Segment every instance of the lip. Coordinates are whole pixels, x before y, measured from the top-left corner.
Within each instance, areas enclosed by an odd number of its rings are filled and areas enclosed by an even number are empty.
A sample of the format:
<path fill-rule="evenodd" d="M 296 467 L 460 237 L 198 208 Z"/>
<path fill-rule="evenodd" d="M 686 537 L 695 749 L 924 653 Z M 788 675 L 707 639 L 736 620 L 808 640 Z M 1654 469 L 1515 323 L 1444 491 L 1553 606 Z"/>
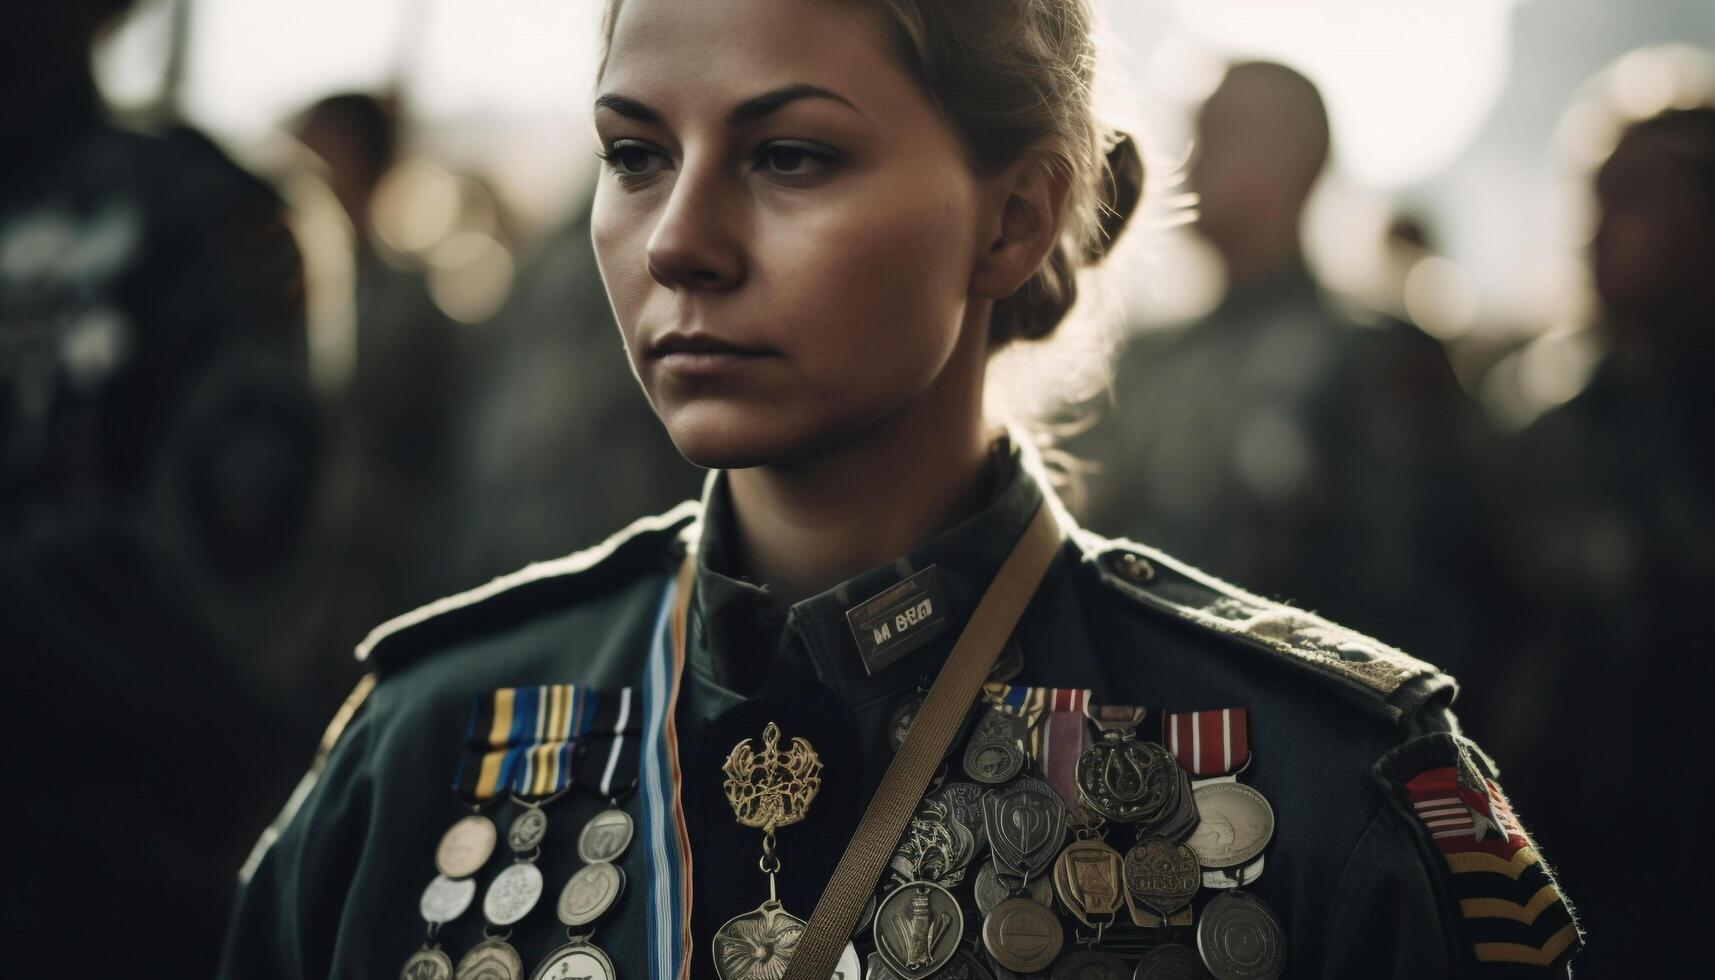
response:
<path fill-rule="evenodd" d="M 645 349 L 645 358 L 676 374 L 694 377 L 710 377 L 732 372 L 779 355 L 779 351 L 767 347 L 742 345 L 710 333 L 700 332 L 670 332 L 654 340 Z"/>

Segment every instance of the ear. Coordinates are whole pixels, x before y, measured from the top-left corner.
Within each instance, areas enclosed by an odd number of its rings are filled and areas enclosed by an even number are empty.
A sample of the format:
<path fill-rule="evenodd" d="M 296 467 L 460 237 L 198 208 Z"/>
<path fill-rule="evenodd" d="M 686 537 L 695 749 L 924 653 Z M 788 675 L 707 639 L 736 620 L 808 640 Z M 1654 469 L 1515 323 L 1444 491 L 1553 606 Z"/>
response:
<path fill-rule="evenodd" d="M 1050 253 L 1060 234 L 1060 223 L 1070 187 L 1069 168 L 1059 154 L 1035 149 L 992 179 L 988 217 L 984 223 L 969 291 L 978 296 L 998 300 L 1013 294 L 1030 279 Z"/>

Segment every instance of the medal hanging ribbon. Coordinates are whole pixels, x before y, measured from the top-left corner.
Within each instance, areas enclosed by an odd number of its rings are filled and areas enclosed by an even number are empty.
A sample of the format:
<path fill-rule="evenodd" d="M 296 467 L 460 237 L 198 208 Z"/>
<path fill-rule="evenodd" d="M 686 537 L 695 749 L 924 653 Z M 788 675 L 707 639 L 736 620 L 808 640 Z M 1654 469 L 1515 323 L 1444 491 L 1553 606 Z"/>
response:
<path fill-rule="evenodd" d="M 579 685 L 562 684 L 517 688 L 503 688 L 473 698 L 465 750 L 462 755 L 454 788 L 464 798 L 479 802 L 510 793 L 525 799 L 541 799 L 565 789 L 573 781 L 611 799 L 615 786 L 622 788 L 634 778 L 638 767 L 640 722 L 632 687 L 602 691 Z"/>
<path fill-rule="evenodd" d="M 1245 708 L 1229 708 L 1193 712 L 1163 713 L 1162 742 L 1173 754 L 1184 769 L 1197 779 L 1224 776 L 1243 768 L 1249 759 L 1247 713 Z"/>
<path fill-rule="evenodd" d="M 1089 731 L 1084 719 L 1084 709 L 1089 700 L 1089 689 L 1042 688 L 988 684 L 983 691 L 992 703 L 1023 718 L 1029 726 L 1030 734 L 1026 748 L 1048 783 L 1065 802 L 1072 819 L 1077 822 L 1080 812 L 1076 776 L 1077 758 L 1090 743 Z"/>

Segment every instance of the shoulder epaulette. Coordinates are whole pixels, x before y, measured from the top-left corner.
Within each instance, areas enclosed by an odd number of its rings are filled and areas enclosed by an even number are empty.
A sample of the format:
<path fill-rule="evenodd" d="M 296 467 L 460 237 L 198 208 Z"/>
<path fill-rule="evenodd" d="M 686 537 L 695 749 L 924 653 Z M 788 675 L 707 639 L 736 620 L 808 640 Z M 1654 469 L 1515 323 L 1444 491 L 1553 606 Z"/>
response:
<path fill-rule="evenodd" d="M 1395 720 L 1411 715 L 1432 697 L 1452 690 L 1455 682 L 1432 665 L 1388 645 L 1309 612 L 1257 596 L 1133 541 L 1108 539 L 1081 529 L 1074 534 L 1086 560 L 1099 568 L 1102 579 L 1124 595 L 1144 605 L 1277 654 L 1336 679 L 1384 703 Z"/>
<path fill-rule="evenodd" d="M 549 604 L 579 597 L 595 588 L 659 566 L 669 547 L 698 517 L 700 504 L 687 500 L 667 512 L 637 520 L 598 545 L 555 559 L 534 563 L 468 591 L 442 598 L 380 624 L 354 650 L 357 660 L 375 663 L 384 673 L 428 649 L 480 631 L 486 626 Z"/>

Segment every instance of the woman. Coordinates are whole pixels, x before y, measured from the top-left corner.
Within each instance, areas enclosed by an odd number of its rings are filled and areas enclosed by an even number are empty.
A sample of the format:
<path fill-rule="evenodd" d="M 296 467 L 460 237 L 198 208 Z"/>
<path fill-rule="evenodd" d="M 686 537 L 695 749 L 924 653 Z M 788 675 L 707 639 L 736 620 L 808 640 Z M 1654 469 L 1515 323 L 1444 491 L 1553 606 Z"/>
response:
<path fill-rule="evenodd" d="M 991 429 L 982 409 L 991 355 L 1052 334 L 1075 300 L 1076 271 L 1098 261 L 1136 203 L 1142 174 L 1134 146 L 1092 119 L 1090 15 L 1083 0 L 885 0 L 817 5 L 799 0 L 627 0 L 611 5 L 594 119 L 605 163 L 592 224 L 601 271 L 640 383 L 682 454 L 713 471 L 704 501 L 634 525 L 596 550 L 529 569 L 385 624 L 359 648 L 379 678 L 276 841 L 255 862 L 225 955 L 227 976 L 708 977 L 778 980 L 796 958 L 815 977 L 1010 976 L 1447 976 L 1564 965 L 1578 931 L 1474 747 L 1455 734 L 1451 681 L 1427 665 L 1306 614 L 1251 597 L 1148 550 L 1073 529 L 1023 449 Z"/>

